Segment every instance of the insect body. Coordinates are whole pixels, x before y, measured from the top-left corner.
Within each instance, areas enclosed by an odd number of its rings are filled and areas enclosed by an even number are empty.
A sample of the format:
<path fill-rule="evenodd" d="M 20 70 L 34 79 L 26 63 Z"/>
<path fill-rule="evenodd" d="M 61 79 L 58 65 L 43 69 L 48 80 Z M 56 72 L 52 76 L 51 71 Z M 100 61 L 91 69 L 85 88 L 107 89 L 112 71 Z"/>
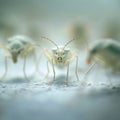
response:
<path fill-rule="evenodd" d="M 14 36 L 9 39 L 8 40 L 6 44 L 2 45 L 1 44 L 1 48 L 3 48 L 7 53 L 5 56 L 5 72 L 2 78 L 0 79 L 2 79 L 6 76 L 7 70 L 8 69 L 7 66 L 7 60 L 8 58 L 12 58 L 12 60 L 14 64 L 17 63 L 19 57 L 20 57 L 24 58 L 24 62 L 23 69 L 26 80 L 27 78 L 26 73 L 25 73 L 26 57 L 31 51 L 33 51 L 34 48 L 32 44 L 32 41 L 28 38 L 24 36 Z"/>
<path fill-rule="evenodd" d="M 112 69 L 112 71 L 116 72 L 120 72 L 120 43 L 111 39 L 108 39 L 100 41 L 91 48 L 90 51 L 88 59 L 88 62 L 92 61 L 90 60 L 92 59 L 101 64 L 104 66 L 108 67 Z"/>
<path fill-rule="evenodd" d="M 69 32 L 70 36 L 69 34 L 70 38 L 74 38 L 75 39 L 74 42 L 75 47 L 77 47 L 79 49 L 83 49 L 87 47 L 88 47 L 87 44 L 88 41 L 90 36 L 89 35 L 89 31 L 90 33 L 87 23 L 81 21 L 80 23 L 74 23 L 70 28 Z"/>
<path fill-rule="evenodd" d="M 120 42 L 120 33 L 119 35 L 120 31 L 120 25 L 119 21 L 120 19 L 115 17 L 113 18 L 106 19 L 108 20 L 105 22 L 103 30 L 101 31 L 103 31 L 102 35 L 103 33 L 102 37 L 105 38 L 109 38 Z"/>
<path fill-rule="evenodd" d="M 48 62 L 52 65 L 54 76 L 53 80 L 54 79 L 55 81 L 55 70 L 54 66 L 56 66 L 62 69 L 66 67 L 67 67 L 67 71 L 66 82 L 68 83 L 69 70 L 69 66 L 72 61 L 76 58 L 76 69 L 75 74 L 76 72 L 76 78 L 79 79 L 78 74 L 78 58 L 77 53 L 74 53 L 74 54 L 70 51 L 71 50 L 65 47 L 69 44 L 69 43 L 73 41 L 73 40 L 70 41 L 63 46 L 59 46 L 51 40 L 47 38 L 43 37 L 53 43 L 56 47 L 57 48 L 54 48 L 51 50 L 50 51 L 46 49 L 44 52 L 45 56 L 46 56 L 48 60 L 47 64 Z"/>

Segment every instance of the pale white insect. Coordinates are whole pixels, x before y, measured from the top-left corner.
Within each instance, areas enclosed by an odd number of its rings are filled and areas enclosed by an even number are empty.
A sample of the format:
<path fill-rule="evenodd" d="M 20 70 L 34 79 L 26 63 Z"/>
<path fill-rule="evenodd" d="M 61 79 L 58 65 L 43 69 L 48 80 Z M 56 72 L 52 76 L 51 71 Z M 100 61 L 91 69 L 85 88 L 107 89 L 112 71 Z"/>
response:
<path fill-rule="evenodd" d="M 8 39 L 7 43 L 4 44 L 0 46 L 0 47 L 6 51 L 7 53 L 5 56 L 5 71 L 2 77 L 1 76 L 1 80 L 4 79 L 5 75 L 6 76 L 8 70 L 7 59 L 10 58 L 11 58 L 14 64 L 15 64 L 19 61 L 18 60 L 19 57 L 24 58 L 23 70 L 25 78 L 26 79 L 28 80 L 25 69 L 26 69 L 26 58 L 29 53 L 33 51 L 34 51 L 35 46 L 33 45 L 32 40 L 31 41 L 28 37 L 24 36 L 17 35 L 15 36 L 14 36 Z"/>
<path fill-rule="evenodd" d="M 60 68 L 62 69 L 66 67 L 67 67 L 66 83 L 68 84 L 69 70 L 69 66 L 74 59 L 76 58 L 76 63 L 75 72 L 77 80 L 79 80 L 78 71 L 78 55 L 76 51 L 76 53 L 72 53 L 70 49 L 68 48 L 66 48 L 68 44 L 72 42 L 74 40 L 72 40 L 68 42 L 63 46 L 59 46 L 53 41 L 48 38 L 44 37 L 42 37 L 42 38 L 47 40 L 54 44 L 54 45 L 57 47 L 52 49 L 52 50 L 45 49 L 43 52 L 43 53 L 47 58 L 48 59 L 47 64 L 47 68 L 48 70 L 47 77 L 49 73 L 49 69 L 48 64 L 49 62 L 52 66 L 54 76 L 53 77 L 53 81 L 54 81 L 56 77 L 55 66 Z"/>

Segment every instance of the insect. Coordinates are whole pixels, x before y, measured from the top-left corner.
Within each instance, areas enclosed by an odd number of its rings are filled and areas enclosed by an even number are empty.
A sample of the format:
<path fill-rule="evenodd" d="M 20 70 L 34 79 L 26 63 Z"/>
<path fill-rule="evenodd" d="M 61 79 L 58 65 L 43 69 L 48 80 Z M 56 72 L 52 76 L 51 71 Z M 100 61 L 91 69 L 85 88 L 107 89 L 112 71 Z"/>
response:
<path fill-rule="evenodd" d="M 120 39 L 120 33 L 119 35 L 120 31 L 120 23 L 119 22 L 120 18 L 115 17 L 113 18 L 108 18 L 104 25 L 104 26 L 102 30 L 103 31 L 102 36 L 104 38 L 109 38 L 120 42 L 119 39 L 120 41 L 119 37 Z"/>
<path fill-rule="evenodd" d="M 114 72 L 120 72 L 120 43 L 111 39 L 104 39 L 106 40 L 101 40 L 95 44 L 94 45 L 90 50 L 89 52 L 89 56 L 87 60 L 88 63 L 91 63 L 91 60 L 93 60 L 102 65 L 108 68 L 109 68 Z"/>
<path fill-rule="evenodd" d="M 82 22 L 82 21 L 79 23 L 74 23 L 74 24 L 70 26 L 69 33 L 70 38 L 74 38 L 75 39 L 74 42 L 75 47 L 77 47 L 79 49 L 83 49 L 87 47 L 88 47 L 87 44 L 88 41 L 90 36 L 89 37 L 89 33 L 90 31 L 86 22 Z"/>
<path fill-rule="evenodd" d="M 52 65 L 53 75 L 54 73 L 53 80 L 54 81 L 56 76 L 55 67 L 56 66 L 59 68 L 63 69 L 63 68 L 67 67 L 66 83 L 68 84 L 69 70 L 69 66 L 72 61 L 76 58 L 76 67 L 75 72 L 77 80 L 79 80 L 78 73 L 78 57 L 77 53 L 75 53 L 73 54 L 69 48 L 66 48 L 68 44 L 69 44 L 74 40 L 72 40 L 68 42 L 63 46 L 59 46 L 53 41 L 48 38 L 44 37 L 41 37 L 49 41 L 56 46 L 56 47 L 51 50 L 45 49 L 43 52 L 44 54 L 47 58 L 48 59 L 47 64 L 48 71 L 47 76 L 49 73 L 48 63 L 50 63 Z"/>
<path fill-rule="evenodd" d="M 6 18 L 2 17 L 0 19 L 0 38 L 1 36 L 3 40 L 4 39 L 8 38 L 8 36 L 12 36 L 10 35 L 14 34 L 15 31 L 16 33 L 15 22 L 13 22 L 13 19 L 11 22 L 10 18 L 8 18 L 4 17 Z"/>
<path fill-rule="evenodd" d="M 23 70 L 25 78 L 26 79 L 28 80 L 25 70 L 26 62 L 26 58 L 29 53 L 33 51 L 35 46 L 34 46 L 32 42 L 28 37 L 24 36 L 17 35 L 15 36 L 14 36 L 8 39 L 7 43 L 4 44 L 0 46 L 0 48 L 4 49 L 7 53 L 5 56 L 5 71 L 2 77 L 0 78 L 3 79 L 4 79 L 5 75 L 6 76 L 8 68 L 7 61 L 8 57 L 9 59 L 10 57 L 15 65 L 18 61 L 18 59 L 19 57 L 24 58 Z"/>

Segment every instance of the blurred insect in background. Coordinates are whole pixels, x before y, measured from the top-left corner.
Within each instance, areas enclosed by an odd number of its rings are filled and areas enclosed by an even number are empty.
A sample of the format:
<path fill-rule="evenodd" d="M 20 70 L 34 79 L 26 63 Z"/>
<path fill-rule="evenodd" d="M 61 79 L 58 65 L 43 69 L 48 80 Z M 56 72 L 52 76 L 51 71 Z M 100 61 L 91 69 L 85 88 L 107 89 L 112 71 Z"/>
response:
<path fill-rule="evenodd" d="M 102 38 L 107 38 L 115 40 L 120 42 L 120 21 L 119 23 L 120 19 L 120 18 L 116 17 L 118 18 L 115 17 L 113 18 L 108 18 L 106 22 L 103 24 L 104 26 L 102 30 Z"/>
<path fill-rule="evenodd" d="M 91 63 L 91 60 L 93 60 L 102 65 L 105 67 L 109 68 L 114 72 L 120 72 L 120 43 L 117 41 L 110 39 L 103 39 L 105 40 L 101 40 L 95 44 L 93 46 L 89 51 L 89 55 L 87 61 L 89 63 Z"/>
<path fill-rule="evenodd" d="M 70 39 L 75 39 L 74 42 L 74 46 L 78 49 L 82 49 L 80 50 L 88 48 L 88 45 L 87 45 L 90 38 L 90 30 L 87 23 L 85 22 L 80 21 L 82 22 L 72 24 L 69 29 L 69 33 L 68 33 L 70 37 Z"/>
<path fill-rule="evenodd" d="M 9 19 L 5 17 L 4 20 L 1 16 L 0 21 L 0 38 L 1 36 L 3 40 L 4 38 L 4 40 L 8 38 L 10 36 L 14 34 L 16 30 L 15 28 L 15 24 L 14 26 L 15 22 L 11 22 L 10 19 L 9 17 Z"/>
<path fill-rule="evenodd" d="M 7 43 L 4 44 L 0 46 L 0 48 L 4 49 L 7 53 L 5 56 L 5 71 L 2 77 L 1 76 L 1 80 L 4 79 L 5 75 L 6 76 L 8 70 L 7 59 L 10 58 L 11 58 L 14 64 L 16 64 L 18 62 L 18 58 L 20 57 L 24 59 L 23 69 L 24 75 L 26 80 L 28 80 L 25 69 L 26 67 L 26 58 L 29 53 L 33 51 L 35 47 L 32 42 L 33 41 L 28 38 L 29 37 L 24 36 L 20 36 L 16 35 L 18 36 L 14 36 L 8 39 Z"/>
<path fill-rule="evenodd" d="M 69 70 L 69 66 L 74 59 L 76 58 L 76 65 L 75 72 L 77 80 L 79 80 L 78 73 L 78 56 L 76 51 L 76 53 L 72 53 L 70 49 L 68 48 L 66 48 L 68 44 L 69 44 L 74 40 L 72 40 L 68 42 L 63 46 L 59 46 L 53 41 L 48 38 L 44 37 L 40 37 L 49 41 L 57 47 L 55 48 L 54 48 L 51 50 L 45 49 L 43 52 L 43 54 L 47 57 L 48 61 L 47 62 L 47 66 L 48 72 L 46 76 L 48 76 L 49 72 L 48 62 L 49 63 L 53 66 L 52 67 L 54 76 L 53 77 L 53 81 L 54 81 L 56 76 L 55 67 L 56 66 L 59 68 L 63 69 L 63 68 L 67 67 L 66 83 L 67 84 L 68 84 Z"/>

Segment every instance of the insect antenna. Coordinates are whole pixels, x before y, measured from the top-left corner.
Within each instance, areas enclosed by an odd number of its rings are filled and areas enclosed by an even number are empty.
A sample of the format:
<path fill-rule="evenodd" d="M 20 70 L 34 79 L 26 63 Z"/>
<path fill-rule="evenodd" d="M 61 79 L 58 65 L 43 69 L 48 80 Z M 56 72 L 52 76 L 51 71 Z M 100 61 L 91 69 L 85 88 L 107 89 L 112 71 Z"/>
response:
<path fill-rule="evenodd" d="M 50 39 L 46 37 L 42 36 L 40 37 L 49 41 L 54 44 L 57 48 L 58 49 L 59 49 L 58 45 L 53 41 Z"/>
<path fill-rule="evenodd" d="M 63 49 L 65 49 L 65 47 L 73 41 L 75 40 L 73 39 L 69 41 L 64 45 Z"/>

